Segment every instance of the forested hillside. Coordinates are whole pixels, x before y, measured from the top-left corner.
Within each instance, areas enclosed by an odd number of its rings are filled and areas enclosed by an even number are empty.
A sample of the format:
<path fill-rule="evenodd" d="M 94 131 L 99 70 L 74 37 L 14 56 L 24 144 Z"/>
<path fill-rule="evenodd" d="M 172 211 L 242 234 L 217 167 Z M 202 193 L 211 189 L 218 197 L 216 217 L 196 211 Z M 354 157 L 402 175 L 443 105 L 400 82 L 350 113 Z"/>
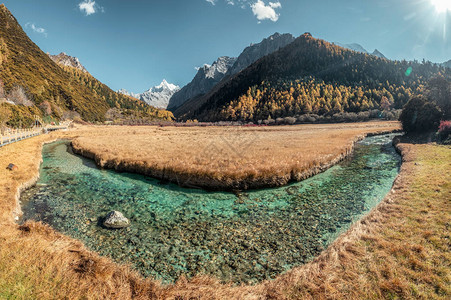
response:
<path fill-rule="evenodd" d="M 100 97 L 102 101 L 106 101 L 109 107 L 114 109 L 115 108 L 123 111 L 129 114 L 134 114 L 138 117 L 153 117 L 166 120 L 172 120 L 173 116 L 171 112 L 153 107 L 140 100 L 114 91 L 104 84 L 88 73 L 73 67 L 66 66 L 62 68 L 68 73 L 69 73 L 72 79 L 86 87 L 92 91 L 96 97 Z"/>
<path fill-rule="evenodd" d="M 439 74 L 450 76 L 451 70 L 428 62 L 392 61 L 374 56 L 352 51 L 313 37 L 306 33 L 284 48 L 261 59 L 229 80 L 221 84 L 206 96 L 187 103 L 175 111 L 175 115 L 183 119 L 198 119 L 204 121 L 231 120 L 254 121 L 263 119 L 292 116 L 312 113 L 322 115 L 330 115 L 341 112 L 359 112 L 375 109 L 400 109 L 413 94 L 421 93 L 428 79 Z"/>
<path fill-rule="evenodd" d="M 111 108 L 136 112 L 137 114 L 152 118 L 171 118 L 171 114 L 148 106 L 136 99 L 117 94 L 87 73 L 79 74 L 73 67 L 64 69 L 51 60 L 38 46 L 31 41 L 13 16 L 4 5 L 0 5 L 0 79 L 1 83 L 0 96 L 0 105 L 4 116 L 9 116 L 8 125 L 13 126 L 28 126 L 32 124 L 34 115 L 49 116 L 55 119 L 60 119 L 65 114 L 70 113 L 81 116 L 85 121 L 104 121 L 106 112 Z M 6 99 L 11 101 L 2 104 Z"/>

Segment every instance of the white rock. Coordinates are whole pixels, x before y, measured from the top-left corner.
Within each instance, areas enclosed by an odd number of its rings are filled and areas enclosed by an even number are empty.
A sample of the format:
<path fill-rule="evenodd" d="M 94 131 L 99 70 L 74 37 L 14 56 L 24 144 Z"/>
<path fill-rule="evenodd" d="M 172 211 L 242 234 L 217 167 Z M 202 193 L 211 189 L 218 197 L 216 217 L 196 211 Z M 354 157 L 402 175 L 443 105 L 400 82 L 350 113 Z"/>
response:
<path fill-rule="evenodd" d="M 117 211 L 111 211 L 106 217 L 103 223 L 104 226 L 108 228 L 119 229 L 124 228 L 130 226 L 130 222 L 121 212 Z"/>

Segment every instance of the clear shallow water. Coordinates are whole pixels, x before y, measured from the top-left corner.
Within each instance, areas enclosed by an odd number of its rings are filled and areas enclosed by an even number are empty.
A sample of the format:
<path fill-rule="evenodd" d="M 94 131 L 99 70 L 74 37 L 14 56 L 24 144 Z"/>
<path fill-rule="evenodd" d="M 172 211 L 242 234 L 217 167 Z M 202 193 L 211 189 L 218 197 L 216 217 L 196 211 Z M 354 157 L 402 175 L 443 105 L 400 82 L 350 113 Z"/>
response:
<path fill-rule="evenodd" d="M 323 173 L 301 182 L 278 188 L 244 192 L 239 194 L 185 189 L 172 184 L 162 184 L 157 180 L 139 175 L 98 169 L 92 161 L 72 154 L 68 142 L 60 141 L 44 146 L 40 177 L 36 186 L 23 193 L 21 198 L 24 215 L 21 221 L 29 219 L 46 222 L 58 230 L 82 241 L 91 249 L 120 262 L 130 263 L 144 275 L 160 279 L 166 282 L 173 282 L 181 275 L 209 274 L 226 281 L 253 283 L 265 279 L 272 278 L 297 265 L 303 264 L 317 255 L 342 232 L 383 199 L 390 189 L 399 170 L 400 158 L 391 145 L 392 135 L 369 137 L 357 145 L 353 157 Z M 131 220 L 132 226 L 122 230 L 108 230 L 101 226 L 102 219 L 110 210 L 118 210 Z"/>

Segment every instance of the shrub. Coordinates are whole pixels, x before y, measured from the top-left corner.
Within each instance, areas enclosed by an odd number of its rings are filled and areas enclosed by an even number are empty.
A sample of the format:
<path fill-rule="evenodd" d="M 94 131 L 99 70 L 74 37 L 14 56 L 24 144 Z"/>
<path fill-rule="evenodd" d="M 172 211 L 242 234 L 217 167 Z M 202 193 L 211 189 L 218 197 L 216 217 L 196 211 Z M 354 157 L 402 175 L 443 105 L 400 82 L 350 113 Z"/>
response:
<path fill-rule="evenodd" d="M 33 126 L 35 119 L 35 115 L 42 116 L 42 112 L 35 106 L 30 106 L 16 105 L 6 104 L 6 108 L 7 106 L 11 112 L 11 116 L 7 122 L 8 127 L 17 128 L 27 128 Z"/>
<path fill-rule="evenodd" d="M 366 121 L 370 119 L 370 113 L 369 111 L 365 111 L 363 112 L 359 112 L 358 115 L 358 119 L 362 121 Z"/>
<path fill-rule="evenodd" d="M 443 75 L 439 75 L 429 80 L 428 85 L 427 94 L 430 101 L 436 104 L 441 110 L 445 118 L 451 118 L 451 78 L 442 76 Z"/>
<path fill-rule="evenodd" d="M 39 107 L 43 113 L 47 116 L 50 116 L 52 113 L 52 109 L 51 104 L 47 101 L 42 102 L 39 106 Z"/>
<path fill-rule="evenodd" d="M 275 120 L 270 118 L 269 118 L 265 120 L 263 120 L 263 123 L 266 125 L 271 125 L 275 123 Z"/>
<path fill-rule="evenodd" d="M 369 112 L 369 118 L 373 119 L 380 118 L 382 116 L 382 112 L 378 109 L 375 109 L 367 111 Z M 388 113 L 388 110 L 387 111 Z"/>
<path fill-rule="evenodd" d="M 428 101 L 422 97 L 415 97 L 410 100 L 404 107 L 402 112 L 400 116 L 400 120 L 403 128 L 405 132 L 424 132 L 432 130 L 437 130 L 440 120 L 442 116 L 442 113 L 438 106 Z"/>
<path fill-rule="evenodd" d="M 81 117 L 79 113 L 75 111 L 67 111 L 63 113 L 62 120 L 68 121 L 69 120 L 77 121 L 81 121 Z"/>
<path fill-rule="evenodd" d="M 315 114 L 304 114 L 306 115 L 301 115 L 298 119 L 299 122 L 302 123 L 313 123 L 317 121 L 318 118 L 319 120 L 319 116 Z"/>
<path fill-rule="evenodd" d="M 2 133 L 3 133 L 6 124 L 9 120 L 11 116 L 11 112 L 9 108 L 4 105 L 0 105 L 0 129 Z"/>
<path fill-rule="evenodd" d="M 439 127 L 438 133 L 441 141 L 443 142 L 447 140 L 448 140 L 451 135 L 451 121 L 447 120 L 449 121 L 441 121 Z"/>
<path fill-rule="evenodd" d="M 33 106 L 33 102 L 29 99 L 26 93 L 24 88 L 20 86 L 16 86 L 7 94 L 7 99 L 15 103 L 16 105 Z"/>
<path fill-rule="evenodd" d="M 292 117 L 286 117 L 284 118 L 285 124 L 292 125 L 296 123 L 296 118 Z"/>

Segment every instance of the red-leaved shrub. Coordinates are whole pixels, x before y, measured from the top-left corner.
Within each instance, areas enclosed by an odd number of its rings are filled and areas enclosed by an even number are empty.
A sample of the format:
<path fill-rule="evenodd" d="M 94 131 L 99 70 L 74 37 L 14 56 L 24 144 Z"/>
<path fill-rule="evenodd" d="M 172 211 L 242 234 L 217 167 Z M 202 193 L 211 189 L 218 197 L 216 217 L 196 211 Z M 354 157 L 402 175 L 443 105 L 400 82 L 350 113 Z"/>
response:
<path fill-rule="evenodd" d="M 439 131 L 440 133 L 446 131 L 450 131 L 451 129 L 451 121 L 449 120 L 445 121 L 441 121 L 439 127 Z"/>
<path fill-rule="evenodd" d="M 447 121 L 441 121 L 440 123 L 438 132 L 441 140 L 444 141 L 448 139 L 448 138 L 451 134 L 451 121 L 449 120 L 445 120 Z"/>

